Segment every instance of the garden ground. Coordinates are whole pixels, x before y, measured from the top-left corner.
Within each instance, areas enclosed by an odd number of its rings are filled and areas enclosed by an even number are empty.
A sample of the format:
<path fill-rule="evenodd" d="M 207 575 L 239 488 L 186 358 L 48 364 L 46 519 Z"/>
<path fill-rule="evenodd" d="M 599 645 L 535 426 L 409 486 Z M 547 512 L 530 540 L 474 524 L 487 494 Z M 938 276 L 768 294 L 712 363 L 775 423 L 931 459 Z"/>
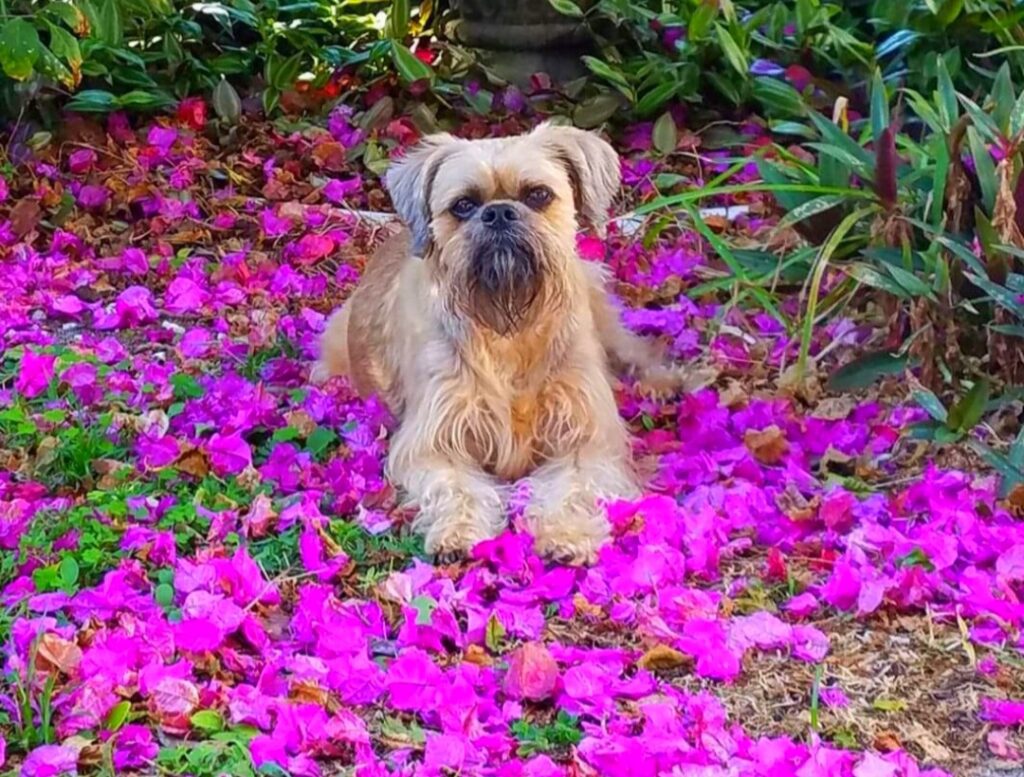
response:
<path fill-rule="evenodd" d="M 465 563 L 433 567 L 397 509 L 382 472 L 391 421 L 378 403 L 354 398 L 341 381 L 319 389 L 306 381 L 324 316 L 345 298 L 371 246 L 392 226 L 358 215 L 388 208 L 375 176 L 349 162 L 347 152 L 364 138 L 341 110 L 325 129 L 250 124 L 222 143 L 198 112 L 133 130 L 118 113 L 104 127 L 79 119 L 36 152 L 14 142 L 2 207 L 0 450 L 0 628 L 9 647 L 0 703 L 0 768 L 25 775 L 138 773 L 432 775 L 854 775 L 858 777 L 965 774 L 984 764 L 1020 764 L 1024 715 L 1024 528 L 1016 499 L 1000 500 L 997 481 L 958 448 L 941 453 L 900 433 L 924 413 L 905 404 L 905 386 L 896 378 L 869 393 L 829 396 L 815 379 L 779 390 L 796 350 L 790 333 L 770 314 L 682 293 L 723 273 L 707 243 L 676 223 L 579 239 L 583 259 L 610 263 L 630 327 L 665 341 L 673 358 L 694 365 L 691 392 L 656 402 L 626 383 L 619 394 L 651 486 L 642 501 L 608 506 L 617 538 L 589 570 L 550 566 L 532 555 L 529 537 L 516 529 L 477 548 Z M 626 211 L 650 195 L 654 176 L 670 169 L 650 152 L 650 127 L 640 125 L 623 136 Z M 822 373 L 875 333 L 868 309 L 822 325 L 813 345 Z M 707 219 L 731 243 L 785 245 L 796 237 L 776 232 L 767 200 L 750 195 L 738 220 Z M 695 135 L 670 164 L 695 185 L 730 163 L 725 152 L 705 152 Z M 501 122 L 466 121 L 469 136 L 517 131 L 516 118 Z M 411 125 L 396 120 L 383 133 L 402 145 L 415 139 Z M 780 309 L 795 319 L 801 302 L 780 294 Z"/>

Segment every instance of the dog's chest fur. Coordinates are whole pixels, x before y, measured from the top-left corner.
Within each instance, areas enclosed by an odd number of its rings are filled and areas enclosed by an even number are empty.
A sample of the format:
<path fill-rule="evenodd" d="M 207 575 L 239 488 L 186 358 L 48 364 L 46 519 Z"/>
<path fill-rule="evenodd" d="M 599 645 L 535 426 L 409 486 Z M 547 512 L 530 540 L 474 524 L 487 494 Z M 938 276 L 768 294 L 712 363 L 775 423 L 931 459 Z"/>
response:
<path fill-rule="evenodd" d="M 453 441 L 456 448 L 464 448 L 488 471 L 503 479 L 510 480 L 520 478 L 544 461 L 558 456 L 576 444 L 588 425 L 587 416 L 577 383 L 572 377 L 573 365 L 567 362 L 569 333 L 552 319 L 536 329 L 529 329 L 511 338 L 501 338 L 487 334 L 474 339 L 464 354 L 468 369 L 463 376 L 465 382 L 453 398 L 452 412 L 462 417 L 451 427 L 462 439 Z"/>

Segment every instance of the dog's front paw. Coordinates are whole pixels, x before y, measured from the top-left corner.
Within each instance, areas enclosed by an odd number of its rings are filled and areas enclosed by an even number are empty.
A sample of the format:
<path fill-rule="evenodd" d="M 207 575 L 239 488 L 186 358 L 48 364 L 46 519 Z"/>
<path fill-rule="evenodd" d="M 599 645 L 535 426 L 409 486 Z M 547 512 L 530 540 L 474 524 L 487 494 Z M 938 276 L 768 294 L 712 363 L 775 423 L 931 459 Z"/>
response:
<path fill-rule="evenodd" d="M 424 545 L 426 553 L 434 558 L 437 563 L 442 564 L 452 563 L 467 556 L 474 546 L 483 541 L 494 538 L 500 530 L 496 530 L 494 522 L 461 517 L 444 517 L 429 522 L 425 532 Z"/>
<path fill-rule="evenodd" d="M 535 539 L 535 548 L 538 554 L 557 562 L 569 565 L 586 565 L 594 562 L 600 549 L 607 543 L 610 537 L 610 525 L 601 511 L 594 505 L 565 504 L 562 509 L 554 513 L 538 513 L 533 510 L 527 511 L 527 520 Z"/>
<path fill-rule="evenodd" d="M 535 537 L 535 549 L 539 555 L 561 564 L 576 566 L 589 565 L 596 561 L 598 553 L 608 540 L 610 535 L 607 524 L 583 529 L 570 529 L 559 527 L 548 527 L 538 530 Z"/>

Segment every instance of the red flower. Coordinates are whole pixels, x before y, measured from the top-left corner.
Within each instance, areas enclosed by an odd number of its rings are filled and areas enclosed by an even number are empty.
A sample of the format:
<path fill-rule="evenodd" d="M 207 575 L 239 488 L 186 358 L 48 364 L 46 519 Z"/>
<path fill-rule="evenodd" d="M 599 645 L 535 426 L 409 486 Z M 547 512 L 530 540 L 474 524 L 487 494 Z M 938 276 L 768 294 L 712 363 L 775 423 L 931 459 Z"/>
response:
<path fill-rule="evenodd" d="M 332 99 L 338 96 L 341 92 L 341 86 L 339 82 L 334 80 L 330 80 L 324 85 L 320 91 L 322 95 L 325 99 Z"/>
<path fill-rule="evenodd" d="M 429 65 L 432 65 L 435 58 L 435 52 L 428 47 L 420 47 L 414 52 L 416 57 L 423 62 Z"/>
<path fill-rule="evenodd" d="M 800 65 L 795 64 L 788 67 L 785 72 L 785 77 L 794 88 L 800 92 L 804 92 L 811 84 L 813 80 L 813 75 L 808 69 Z"/>
<path fill-rule="evenodd" d="M 181 101 L 178 106 L 176 116 L 179 122 L 196 131 L 200 131 L 205 127 L 206 121 L 206 105 L 202 98 L 194 97 L 190 97 Z"/>
<path fill-rule="evenodd" d="M 768 555 L 764 577 L 765 581 L 778 582 L 785 582 L 788 578 L 788 570 L 784 556 L 778 548 L 772 548 Z"/>
<path fill-rule="evenodd" d="M 384 135 L 389 138 L 396 140 L 400 146 L 406 146 L 411 145 L 419 139 L 419 133 L 409 119 L 403 118 L 392 120 L 385 129 Z"/>

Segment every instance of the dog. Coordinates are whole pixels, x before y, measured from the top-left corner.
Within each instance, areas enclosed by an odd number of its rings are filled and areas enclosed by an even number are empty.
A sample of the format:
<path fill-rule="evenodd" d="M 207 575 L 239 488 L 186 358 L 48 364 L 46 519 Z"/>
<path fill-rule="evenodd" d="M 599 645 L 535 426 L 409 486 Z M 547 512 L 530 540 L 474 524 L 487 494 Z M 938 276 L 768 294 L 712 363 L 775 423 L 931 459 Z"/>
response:
<path fill-rule="evenodd" d="M 620 185 L 620 160 L 611 146 L 594 133 L 547 123 L 526 134 L 502 139 L 466 140 L 443 134 L 428 136 L 388 169 L 385 182 L 404 229 L 385 243 L 370 260 L 351 298 L 328 319 L 313 380 L 345 375 L 361 395 L 379 395 L 399 422 L 386 463 L 388 477 L 419 511 L 412 528 L 423 533 L 427 553 L 451 559 L 504 530 L 506 484 L 527 477 L 532 493 L 524 514 L 539 553 L 566 563 L 589 563 L 611 533 L 600 502 L 639 495 L 629 432 L 615 405 L 613 368 L 639 371 L 664 385 L 676 383 L 676 372 L 662 366 L 658 347 L 625 329 L 608 295 L 603 267 L 579 258 L 576 241 L 579 225 L 603 235 L 609 210 Z"/>

